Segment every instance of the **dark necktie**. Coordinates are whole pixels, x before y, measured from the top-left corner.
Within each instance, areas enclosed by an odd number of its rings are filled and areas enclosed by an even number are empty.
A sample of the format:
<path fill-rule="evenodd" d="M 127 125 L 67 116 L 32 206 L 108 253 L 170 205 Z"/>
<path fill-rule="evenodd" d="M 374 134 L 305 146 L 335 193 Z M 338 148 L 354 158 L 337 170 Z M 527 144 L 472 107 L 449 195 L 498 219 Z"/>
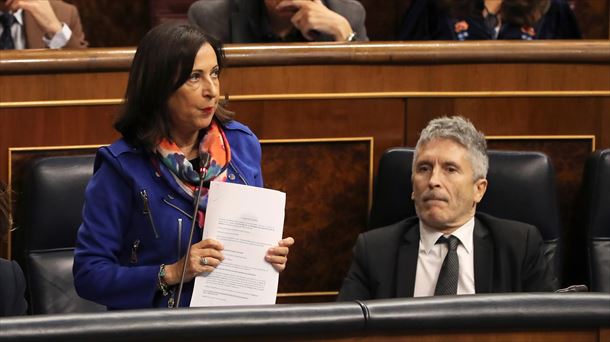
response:
<path fill-rule="evenodd" d="M 11 32 L 11 28 L 13 24 L 14 24 L 16 20 L 14 16 L 11 13 L 5 12 L 0 16 L 0 23 L 2 24 L 3 30 L 2 34 L 0 36 L 0 50 L 14 49 L 15 47 Z"/>
<path fill-rule="evenodd" d="M 457 289 L 459 273 L 459 264 L 457 252 L 457 247 L 459 243 L 459 239 L 452 235 L 447 238 L 441 236 L 436 243 L 448 243 L 448 252 L 443 262 L 435 290 L 435 295 L 453 295 L 457 294 Z"/>

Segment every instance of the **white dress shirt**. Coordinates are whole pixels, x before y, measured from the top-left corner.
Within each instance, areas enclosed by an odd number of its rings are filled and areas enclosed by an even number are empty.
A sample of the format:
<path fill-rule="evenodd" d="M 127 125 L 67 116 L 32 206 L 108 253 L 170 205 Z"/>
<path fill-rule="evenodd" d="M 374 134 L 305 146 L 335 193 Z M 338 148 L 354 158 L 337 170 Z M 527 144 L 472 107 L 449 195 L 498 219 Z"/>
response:
<path fill-rule="evenodd" d="M 26 38 L 24 29 L 23 14 L 23 10 L 19 8 L 13 15 L 17 21 L 11 26 L 11 32 L 16 50 L 21 50 L 26 48 Z M 64 47 L 71 38 L 72 32 L 68 25 L 62 22 L 62 28 L 50 39 L 43 36 L 43 41 L 48 48 L 57 49 Z M 0 36 L 3 31 L 2 25 L 0 25 Z M 3 13 L 1 10 L 0 15 Z"/>
<path fill-rule="evenodd" d="M 420 239 L 414 291 L 414 297 L 433 296 L 438 278 L 444 259 L 448 252 L 448 245 L 444 243 L 440 244 L 436 244 L 437 240 L 444 234 L 436 230 L 425 226 L 421 220 L 419 221 Z M 474 271 L 474 253 L 473 246 L 474 216 L 470 220 L 451 234 L 459 239 L 460 243 L 457 248 L 457 252 L 459 263 L 459 272 L 457 294 L 475 294 Z"/>

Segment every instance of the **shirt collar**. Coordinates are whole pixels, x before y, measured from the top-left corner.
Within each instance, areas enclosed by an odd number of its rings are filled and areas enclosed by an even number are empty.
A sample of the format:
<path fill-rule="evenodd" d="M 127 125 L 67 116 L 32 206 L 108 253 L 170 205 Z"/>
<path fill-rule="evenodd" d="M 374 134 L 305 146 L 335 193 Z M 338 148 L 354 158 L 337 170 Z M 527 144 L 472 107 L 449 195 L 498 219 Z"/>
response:
<path fill-rule="evenodd" d="M 15 18 L 17 23 L 22 26 L 23 26 L 23 9 L 18 9 L 18 10 L 12 13 L 12 14 Z M 0 14 L 2 14 L 5 12 L 0 11 Z"/>
<path fill-rule="evenodd" d="M 451 234 L 458 238 L 468 254 L 472 253 L 473 249 L 473 234 L 475 221 L 474 216 Z M 421 244 L 427 255 L 435 245 L 437 241 L 443 234 L 435 229 L 428 227 L 420 220 L 419 223 L 420 236 Z"/>

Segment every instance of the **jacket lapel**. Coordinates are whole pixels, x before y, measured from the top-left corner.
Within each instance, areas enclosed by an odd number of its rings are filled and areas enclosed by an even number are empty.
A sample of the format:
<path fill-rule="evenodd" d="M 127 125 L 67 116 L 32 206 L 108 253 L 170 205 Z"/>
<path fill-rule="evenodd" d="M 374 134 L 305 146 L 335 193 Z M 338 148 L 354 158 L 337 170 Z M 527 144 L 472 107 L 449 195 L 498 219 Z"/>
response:
<path fill-rule="evenodd" d="M 494 255 L 492 239 L 488 231 L 480 221 L 475 218 L 475 224 L 473 236 L 474 252 L 474 262 L 475 284 L 475 293 L 489 293 L 492 291 L 493 279 L 493 271 Z"/>
<path fill-rule="evenodd" d="M 413 297 L 416 270 L 418 257 L 419 241 L 420 237 L 418 225 L 420 221 L 416 220 L 414 224 L 410 226 L 404 236 L 404 241 L 400 244 L 398 252 L 398 259 L 396 267 L 396 297 Z"/>

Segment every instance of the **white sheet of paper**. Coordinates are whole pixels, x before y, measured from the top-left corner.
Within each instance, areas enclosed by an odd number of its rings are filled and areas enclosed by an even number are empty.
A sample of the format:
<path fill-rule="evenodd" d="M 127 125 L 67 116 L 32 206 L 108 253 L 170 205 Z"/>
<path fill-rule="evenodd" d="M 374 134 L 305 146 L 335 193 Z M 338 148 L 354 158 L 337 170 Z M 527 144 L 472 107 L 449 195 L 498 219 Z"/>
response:
<path fill-rule="evenodd" d="M 211 182 L 204 226 L 203 239 L 211 238 L 220 241 L 224 246 L 223 254 L 226 259 L 212 272 L 196 277 L 190 307 L 210 306 L 255 305 L 275 304 L 279 274 L 264 258 L 269 247 L 275 246 L 282 237 L 285 211 L 285 193 L 279 191 L 224 182 Z"/>

